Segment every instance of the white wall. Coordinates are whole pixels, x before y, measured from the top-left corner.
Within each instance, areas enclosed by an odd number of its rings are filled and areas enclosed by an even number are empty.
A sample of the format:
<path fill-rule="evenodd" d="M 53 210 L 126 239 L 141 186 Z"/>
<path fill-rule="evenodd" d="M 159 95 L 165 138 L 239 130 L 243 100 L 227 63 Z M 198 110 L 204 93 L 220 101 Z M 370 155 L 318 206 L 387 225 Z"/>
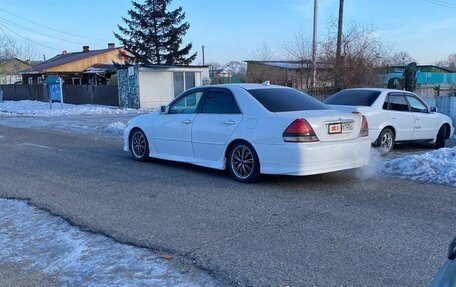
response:
<path fill-rule="evenodd" d="M 195 72 L 195 86 L 201 86 L 203 77 L 209 78 L 209 68 L 189 67 L 177 67 L 165 69 L 161 68 L 139 68 L 139 86 L 140 108 L 153 108 L 169 104 L 174 98 L 174 81 L 173 72 Z"/>
<path fill-rule="evenodd" d="M 140 70 L 139 75 L 139 82 L 140 108 L 151 108 L 158 107 L 162 105 L 166 105 L 174 99 L 174 89 L 173 76 L 172 72 L 166 71 L 146 71 Z"/>

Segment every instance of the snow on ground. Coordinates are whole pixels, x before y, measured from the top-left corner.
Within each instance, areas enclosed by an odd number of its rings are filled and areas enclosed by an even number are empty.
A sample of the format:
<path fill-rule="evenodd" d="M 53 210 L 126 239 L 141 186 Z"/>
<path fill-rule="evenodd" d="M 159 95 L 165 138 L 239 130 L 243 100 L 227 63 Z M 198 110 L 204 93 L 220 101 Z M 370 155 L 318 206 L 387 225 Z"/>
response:
<path fill-rule="evenodd" d="M 123 132 L 126 127 L 126 124 L 120 121 L 118 121 L 108 125 L 105 129 L 106 132 L 110 134 L 121 136 L 123 136 Z"/>
<path fill-rule="evenodd" d="M 385 161 L 381 167 L 381 171 L 388 174 L 400 176 L 401 178 L 419 181 L 429 183 L 437 183 L 456 186 L 456 147 L 444 148 L 420 154 L 410 155 L 403 157 L 386 161 Z"/>
<path fill-rule="evenodd" d="M 152 111 L 152 109 L 143 110 L 129 109 L 122 109 L 115 107 L 96 105 L 80 105 L 64 104 L 63 109 L 61 109 L 60 103 L 53 103 L 53 108 L 50 110 L 49 103 L 34 101 L 4 101 L 0 103 L 0 124 L 7 126 L 21 128 L 44 128 L 88 133 L 107 134 L 117 136 L 122 136 L 126 123 L 133 117 Z"/>
<path fill-rule="evenodd" d="M 47 117 L 62 116 L 75 115 L 96 114 L 100 115 L 113 114 L 131 114 L 140 113 L 144 111 L 133 109 L 122 109 L 115 107 L 96 105 L 82 105 L 64 104 L 62 109 L 60 103 L 52 103 L 52 110 L 49 103 L 37 101 L 24 100 L 22 101 L 6 101 L 0 102 L 0 114 L 4 115 L 23 116 L 43 116 Z"/>
<path fill-rule="evenodd" d="M 218 284 L 206 273 L 187 270 L 179 270 L 176 264 L 159 257 L 154 253 L 148 250 L 118 243 L 107 237 L 83 231 L 76 227 L 72 226 L 64 220 L 29 205 L 22 201 L 0 199 L 0 264 L 18 264 L 25 265 L 29 272 L 38 271 L 54 276 L 60 281 L 58 286 L 217 286 Z"/>

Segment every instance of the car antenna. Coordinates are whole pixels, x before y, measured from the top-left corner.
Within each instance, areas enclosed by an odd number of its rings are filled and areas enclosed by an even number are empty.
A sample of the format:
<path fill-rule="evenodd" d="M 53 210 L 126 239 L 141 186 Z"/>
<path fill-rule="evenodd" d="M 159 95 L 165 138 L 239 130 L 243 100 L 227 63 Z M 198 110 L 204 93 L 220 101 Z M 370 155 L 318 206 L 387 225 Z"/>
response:
<path fill-rule="evenodd" d="M 268 79 L 266 82 L 265 80 L 262 84 L 262 85 L 269 86 L 270 86 L 270 82 Z"/>

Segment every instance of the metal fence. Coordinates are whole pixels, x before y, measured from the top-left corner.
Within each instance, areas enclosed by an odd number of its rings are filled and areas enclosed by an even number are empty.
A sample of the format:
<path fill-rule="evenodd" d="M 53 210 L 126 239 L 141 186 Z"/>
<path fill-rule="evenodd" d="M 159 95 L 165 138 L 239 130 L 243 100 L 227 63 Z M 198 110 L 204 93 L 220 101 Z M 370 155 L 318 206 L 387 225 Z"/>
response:
<path fill-rule="evenodd" d="M 118 86 L 114 85 L 63 85 L 63 98 L 65 103 L 76 104 L 94 104 L 115 106 L 119 106 L 118 90 Z M 3 92 L 3 100 L 14 100 L 16 101 L 23 100 L 49 101 L 48 95 L 47 86 L 43 85 L 1 85 L 0 88 Z"/>
<path fill-rule="evenodd" d="M 332 87 L 321 87 L 317 88 L 313 88 L 303 92 L 305 92 L 315 98 L 321 101 L 323 101 L 335 93 L 335 89 Z"/>
<path fill-rule="evenodd" d="M 63 85 L 64 103 L 79 104 L 94 104 L 115 106 L 119 106 L 118 90 L 118 86 L 110 85 Z"/>
<path fill-rule="evenodd" d="M 12 100 L 16 101 L 23 100 L 30 100 L 43 101 L 47 100 L 46 86 L 40 85 L 16 85 L 13 84 L 9 85 L 1 85 L 0 88 L 3 92 L 3 100 Z"/>

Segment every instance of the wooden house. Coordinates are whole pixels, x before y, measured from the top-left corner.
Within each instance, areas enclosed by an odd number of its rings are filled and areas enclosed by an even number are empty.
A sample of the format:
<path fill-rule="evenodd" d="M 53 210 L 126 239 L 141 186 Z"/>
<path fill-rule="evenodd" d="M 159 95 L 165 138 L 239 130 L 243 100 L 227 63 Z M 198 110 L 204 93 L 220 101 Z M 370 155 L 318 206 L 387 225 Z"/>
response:
<path fill-rule="evenodd" d="M 22 80 L 21 76 L 19 72 L 26 69 L 30 68 L 32 66 L 27 62 L 23 61 L 17 58 L 8 58 L 10 59 L 6 59 L 0 60 L 0 85 L 14 84 L 21 81 Z"/>
<path fill-rule="evenodd" d="M 20 72 L 22 76 L 22 82 L 25 84 L 41 84 L 46 76 L 59 76 L 63 78 L 66 84 L 78 85 L 85 84 L 96 85 L 108 83 L 111 76 L 116 74 L 117 66 L 125 64 L 125 56 L 130 54 L 121 47 L 117 47 L 111 42 L 106 49 L 90 50 L 88 46 L 84 46 L 82 51 L 69 53 L 65 51 L 46 61 Z"/>

